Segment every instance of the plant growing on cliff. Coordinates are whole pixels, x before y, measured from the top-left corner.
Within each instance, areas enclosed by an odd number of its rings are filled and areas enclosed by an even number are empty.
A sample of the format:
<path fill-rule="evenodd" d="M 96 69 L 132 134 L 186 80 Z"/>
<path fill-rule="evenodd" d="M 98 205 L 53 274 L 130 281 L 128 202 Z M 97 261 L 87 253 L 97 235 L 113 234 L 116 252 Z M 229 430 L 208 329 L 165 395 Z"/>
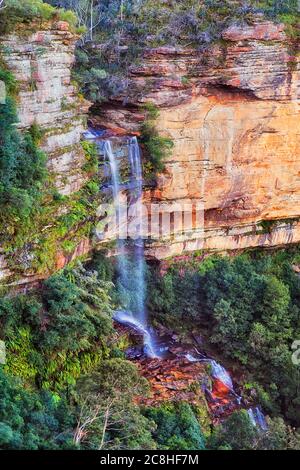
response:
<path fill-rule="evenodd" d="M 99 162 L 98 154 L 96 145 L 94 143 L 87 141 L 82 141 L 81 144 L 85 154 L 86 161 L 83 167 L 83 171 L 87 172 L 89 174 L 94 175 L 96 174 L 98 170 Z"/>
<path fill-rule="evenodd" d="M 0 215 L 0 230 L 3 240 L 12 235 L 10 232 L 16 224 L 16 220 L 20 224 L 27 224 L 34 211 L 38 210 L 43 184 L 47 175 L 46 168 L 46 159 L 45 154 L 38 148 L 39 138 L 36 125 L 23 135 L 16 129 L 17 117 L 15 102 L 11 94 L 15 89 L 15 82 L 11 74 L 0 68 L 0 75 L 7 85 L 8 95 L 4 104 L 0 104 Z"/>
<path fill-rule="evenodd" d="M 14 76 L 1 65 L 0 70 L 0 80 L 4 80 L 8 95 L 5 103 L 0 105 L 0 230 L 2 249 L 6 254 L 9 266 L 15 274 L 33 269 L 37 272 L 52 272 L 56 261 L 56 255 L 60 247 L 67 255 L 74 249 L 81 239 L 91 234 L 93 222 L 96 218 L 96 211 L 99 204 L 99 193 L 96 189 L 96 181 L 91 180 L 79 191 L 70 197 L 62 197 L 54 187 L 52 176 L 46 171 L 46 155 L 38 148 L 43 134 L 38 126 L 34 123 L 29 130 L 23 133 L 19 132 L 16 126 L 17 120 L 16 102 L 18 87 Z M 96 175 L 98 167 L 97 155 L 94 147 L 84 142 L 83 147 L 86 157 L 86 162 L 83 168 L 91 178 Z M 46 225 L 48 230 L 42 230 Z"/>
<path fill-rule="evenodd" d="M 56 18 L 63 21 L 67 21 L 73 31 L 76 31 L 77 22 L 77 18 L 74 12 L 61 9 L 56 9 L 47 3 L 40 0 L 3 0 L 3 5 L 0 18 L 0 33 L 7 33 L 13 30 L 14 26 L 18 23 L 29 22 L 31 21 L 42 20 L 48 21 Z"/>
<path fill-rule="evenodd" d="M 152 103 L 148 103 L 143 107 L 147 117 L 141 127 L 141 134 L 140 141 L 145 151 L 144 155 L 146 160 L 144 167 L 144 174 L 146 179 L 155 180 L 156 174 L 163 172 L 165 169 L 165 160 L 170 156 L 172 148 L 174 147 L 173 141 L 169 138 L 160 135 L 155 125 L 155 121 L 159 116 L 159 110 Z"/>

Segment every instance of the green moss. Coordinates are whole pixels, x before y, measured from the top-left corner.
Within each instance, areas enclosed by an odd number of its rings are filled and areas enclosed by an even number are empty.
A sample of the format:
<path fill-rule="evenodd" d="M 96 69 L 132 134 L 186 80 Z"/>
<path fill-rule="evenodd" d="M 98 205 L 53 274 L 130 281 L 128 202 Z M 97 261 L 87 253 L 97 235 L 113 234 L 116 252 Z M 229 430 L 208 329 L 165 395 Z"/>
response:
<path fill-rule="evenodd" d="M 300 19 L 300 14 L 296 16 L 288 15 L 282 15 L 280 19 L 286 25 L 285 27 L 285 31 L 287 35 L 290 39 L 294 41 L 298 41 L 300 38 L 300 25 L 299 27 Z"/>

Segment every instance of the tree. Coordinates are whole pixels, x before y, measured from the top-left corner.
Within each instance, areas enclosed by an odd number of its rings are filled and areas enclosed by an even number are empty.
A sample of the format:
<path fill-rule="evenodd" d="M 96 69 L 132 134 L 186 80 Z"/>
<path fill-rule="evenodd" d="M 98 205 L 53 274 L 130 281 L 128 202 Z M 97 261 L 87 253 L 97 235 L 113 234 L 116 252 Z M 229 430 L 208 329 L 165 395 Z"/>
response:
<path fill-rule="evenodd" d="M 282 418 L 276 418 L 272 419 L 268 418 L 268 428 L 265 433 L 261 433 L 259 437 L 258 444 L 259 449 L 266 450 L 300 450 L 300 434 L 286 424 Z"/>
<path fill-rule="evenodd" d="M 257 430 L 253 425 L 246 410 L 241 410 L 233 413 L 225 422 L 218 426 L 208 441 L 208 448 L 213 449 L 220 449 L 224 448 L 232 450 L 253 450 L 257 449 L 257 440 L 259 435 Z"/>
<path fill-rule="evenodd" d="M 53 351 L 57 348 L 62 348 L 71 351 L 81 350 L 87 347 L 93 339 L 100 339 L 101 335 L 105 336 L 111 333 L 112 326 L 111 317 L 112 312 L 111 307 L 111 300 L 109 294 L 111 283 L 100 280 L 96 272 L 92 272 L 86 271 L 80 263 L 77 267 L 72 270 L 57 274 L 45 281 L 42 297 L 46 310 L 44 322 L 46 323 L 45 333 L 41 335 L 41 341 L 43 346 Z"/>
<path fill-rule="evenodd" d="M 23 449 L 29 450 L 75 448 L 71 438 L 74 421 L 73 410 L 66 403 L 64 399 L 58 399 L 49 393 L 44 392 L 38 393 L 31 390 L 27 390 L 22 382 L 7 375 L 0 368 L 0 449 L 7 450 L 12 449 L 16 450 Z"/>
<path fill-rule="evenodd" d="M 78 21 L 79 26 L 85 26 L 87 31 L 83 39 L 83 42 L 88 41 L 86 40 L 93 41 L 94 31 L 100 24 L 104 16 L 103 15 L 102 6 L 100 1 L 94 0 L 50 0 L 46 3 L 49 3 L 57 7 L 64 8 L 69 10 L 73 10 L 76 14 Z"/>
<path fill-rule="evenodd" d="M 183 402 L 178 403 L 165 403 L 158 407 L 151 408 L 147 408 L 143 411 L 146 417 L 154 421 L 157 427 L 153 434 L 154 439 L 158 443 L 159 449 L 170 450 L 203 450 L 205 447 L 205 440 L 199 424 L 190 404 Z"/>
<path fill-rule="evenodd" d="M 141 377 L 135 365 L 122 359 L 113 359 L 102 362 L 97 371 L 90 376 L 82 379 L 78 385 L 78 405 L 80 410 L 78 422 L 74 435 L 74 444 L 101 450 L 108 449 L 148 449 L 155 448 L 155 444 L 151 436 L 152 424 L 140 412 L 139 407 L 132 402 L 136 396 L 147 394 L 148 388 L 146 380 Z"/>
<path fill-rule="evenodd" d="M 27 380 L 31 385 L 37 383 L 44 388 L 59 391 L 70 390 L 80 375 L 86 373 L 98 364 L 103 358 L 109 355 L 114 340 L 112 320 L 111 316 L 112 308 L 110 294 L 112 283 L 101 280 L 95 271 L 87 271 L 79 264 L 78 266 L 56 274 L 44 282 L 40 291 L 8 298 L 0 299 L 0 314 L 1 340 L 5 341 L 7 353 L 7 370 Z"/>
<path fill-rule="evenodd" d="M 42 183 L 45 181 L 47 175 L 46 164 L 46 155 L 38 148 L 38 140 L 34 134 L 32 128 L 23 135 L 16 129 L 16 124 L 18 120 L 15 100 L 13 96 L 16 90 L 16 82 L 13 75 L 0 66 L 0 80 L 4 81 L 8 95 L 4 104 L 0 105 L 0 233 L 3 241 L 11 240 L 11 234 L 21 230 L 29 221 L 34 212 L 38 210 L 41 194 Z"/>

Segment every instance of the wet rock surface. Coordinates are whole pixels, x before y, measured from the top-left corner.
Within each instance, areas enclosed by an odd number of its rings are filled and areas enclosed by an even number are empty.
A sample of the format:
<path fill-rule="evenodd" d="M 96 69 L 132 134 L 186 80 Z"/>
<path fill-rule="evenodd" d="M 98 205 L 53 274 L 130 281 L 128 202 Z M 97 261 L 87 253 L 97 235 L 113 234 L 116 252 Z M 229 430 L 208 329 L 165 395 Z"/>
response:
<path fill-rule="evenodd" d="M 159 331 L 165 335 L 160 337 L 162 357 L 158 358 L 148 358 L 143 351 L 143 336 L 126 326 L 116 323 L 115 325 L 120 335 L 127 335 L 135 346 L 130 346 L 126 351 L 127 358 L 135 363 L 144 377 L 149 381 L 151 391 L 148 397 L 139 397 L 138 403 L 148 406 L 156 406 L 165 401 L 184 401 L 207 408 L 212 420 L 215 424 L 224 419 L 236 410 L 246 406 L 249 407 L 255 402 L 251 400 L 246 404 L 236 391 L 229 374 L 222 366 L 212 359 L 204 352 L 199 351 L 199 346 L 195 340 L 194 344 L 181 342 L 178 336 L 162 327 Z M 169 332 L 169 337 L 165 332 Z"/>

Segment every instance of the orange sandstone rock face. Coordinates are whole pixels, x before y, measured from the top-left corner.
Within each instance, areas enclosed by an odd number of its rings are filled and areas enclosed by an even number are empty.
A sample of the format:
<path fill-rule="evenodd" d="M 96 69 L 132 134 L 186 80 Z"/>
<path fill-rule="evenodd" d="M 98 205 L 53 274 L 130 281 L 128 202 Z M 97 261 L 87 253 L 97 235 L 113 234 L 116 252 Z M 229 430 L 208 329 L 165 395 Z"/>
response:
<path fill-rule="evenodd" d="M 123 96 L 102 111 L 99 122 L 108 127 L 123 127 L 128 131 L 138 130 L 139 122 L 135 116 L 140 113 L 139 105 L 151 101 L 159 107 L 160 113 L 156 128 L 174 141 L 174 149 L 166 164 L 166 172 L 158 177 L 158 188 L 144 193 L 148 205 L 155 200 L 164 203 L 163 213 L 174 212 L 174 203 L 178 203 L 178 212 L 184 203 L 193 202 L 203 208 L 203 214 L 188 233 L 181 233 L 180 227 L 170 239 L 163 239 L 163 235 L 153 240 L 147 251 L 150 257 L 163 258 L 198 249 L 227 250 L 258 246 L 276 246 L 300 241 L 300 226 L 297 220 L 300 215 L 300 100 L 300 72 L 299 57 L 296 53 L 297 44 L 291 44 L 285 34 L 283 25 L 266 22 L 259 22 L 247 27 L 232 26 L 223 33 L 224 44 L 212 46 L 209 51 L 163 47 L 146 51 L 142 65 L 133 66 L 131 71 L 132 93 L 126 100 L 131 107 L 123 108 Z M 259 225 L 264 220 L 279 221 L 270 232 Z"/>

